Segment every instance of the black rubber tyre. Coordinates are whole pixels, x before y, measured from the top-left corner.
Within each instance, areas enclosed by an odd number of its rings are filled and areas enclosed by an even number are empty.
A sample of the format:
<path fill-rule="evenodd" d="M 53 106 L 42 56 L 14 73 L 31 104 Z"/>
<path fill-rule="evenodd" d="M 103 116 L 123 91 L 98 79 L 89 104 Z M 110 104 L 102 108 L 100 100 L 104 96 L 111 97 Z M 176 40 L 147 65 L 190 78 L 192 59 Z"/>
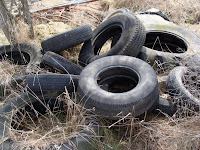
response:
<path fill-rule="evenodd" d="M 28 75 L 26 79 L 25 83 L 28 87 L 30 89 L 33 91 L 50 91 L 65 92 L 65 86 L 69 93 L 75 92 L 77 87 L 78 81 L 79 76 L 75 75 L 63 74 L 31 74 L 33 75 Z"/>
<path fill-rule="evenodd" d="M 81 26 L 72 30 L 56 35 L 43 41 L 42 41 L 41 45 L 43 49 L 45 52 L 48 51 L 59 52 L 75 46 L 88 40 L 92 38 L 92 30 L 90 26 L 88 25 L 84 25 L 82 26 Z"/>
<path fill-rule="evenodd" d="M 84 68 L 80 75 L 79 80 L 77 92 L 78 101 L 85 105 L 86 108 L 95 108 L 95 111 L 98 115 L 115 119 L 116 115 L 120 113 L 120 116 L 124 116 L 131 112 L 133 116 L 138 116 L 142 114 L 150 108 L 154 104 L 159 100 L 158 82 L 155 71 L 152 68 L 152 67 L 145 62 L 136 58 L 128 56 L 122 56 L 118 55 L 116 56 L 110 56 L 94 61 Z"/>
<path fill-rule="evenodd" d="M 170 115 L 168 116 L 172 116 L 176 113 L 177 109 L 176 105 L 171 101 L 171 100 L 160 97 L 158 103 L 157 107 L 156 108 L 155 112 L 159 112 L 162 111 L 160 112 Z"/>
<path fill-rule="evenodd" d="M 70 74 L 79 75 L 82 70 L 82 68 L 69 60 L 60 55 L 57 54 L 53 52 L 48 51 L 50 52 L 46 52 L 43 57 L 43 61 L 46 65 L 47 64 L 57 70 L 61 72 L 61 73 L 65 73 Z"/>
<path fill-rule="evenodd" d="M 0 46 L 0 60 L 8 60 L 12 62 L 10 63 L 21 65 L 26 65 L 26 67 L 18 73 L 13 76 L 12 77 L 10 80 L 10 85 L 14 87 L 18 84 L 22 82 L 25 78 L 27 74 L 26 69 L 29 68 L 29 69 L 34 66 L 37 65 L 39 65 L 41 61 L 41 50 L 34 45 L 32 45 L 24 43 L 17 43 L 19 44 L 8 45 L 4 45 Z M 4 90 L 7 85 L 3 84 L 0 85 L 1 90 L 0 95 L 3 96 L 4 96 Z"/>
<path fill-rule="evenodd" d="M 141 21 L 144 25 L 147 33 L 146 36 L 146 40 L 142 49 L 138 57 L 146 61 L 146 60 L 152 64 L 154 64 L 157 59 L 162 60 L 161 64 L 162 63 L 169 63 L 171 64 L 178 63 L 181 61 L 186 61 L 190 58 L 191 54 L 196 54 L 200 52 L 200 42 L 200 38 L 196 33 L 189 30 L 181 26 L 179 26 L 171 22 L 165 20 L 161 17 L 157 15 L 143 14 L 139 14 L 141 15 L 136 15 Z"/>
<path fill-rule="evenodd" d="M 189 107 L 193 107 L 197 110 L 199 110 L 200 104 L 200 100 L 198 98 L 191 94 L 191 92 L 184 86 L 183 79 L 184 75 L 187 73 L 188 69 L 188 68 L 183 66 L 180 66 L 176 67 L 172 70 L 170 72 L 167 79 L 167 88 L 169 92 L 169 94 L 173 96 L 178 98 L 179 102 L 176 102 L 180 105 L 186 106 Z"/>
<path fill-rule="evenodd" d="M 6 45 L 0 46 L 0 60 L 5 59 L 5 60 L 9 60 L 15 64 L 24 65 L 28 65 L 28 66 L 32 65 L 36 65 L 40 64 L 41 60 L 41 50 L 34 45 L 27 44 L 23 43 L 19 43 L 19 44 L 10 45 Z"/>
<path fill-rule="evenodd" d="M 124 13 L 112 17 L 109 19 L 103 22 L 95 29 L 93 33 L 93 37 L 91 42 L 85 42 L 83 46 L 79 55 L 79 60 L 80 64 L 87 64 L 95 60 L 106 56 L 117 55 L 122 55 L 137 56 L 141 50 L 145 40 L 145 36 L 146 34 L 145 29 L 143 25 L 137 17 L 128 13 Z M 107 52 L 103 54 L 99 55 L 99 53 L 102 47 L 105 43 L 105 42 L 114 37 L 118 37 L 115 40 L 114 44 L 112 44 L 111 49 Z M 89 58 L 87 57 L 85 56 L 89 56 Z"/>
<path fill-rule="evenodd" d="M 11 116 L 12 116 L 14 111 L 19 110 L 22 108 L 24 108 L 27 110 L 32 112 L 34 107 L 34 114 L 36 110 L 40 115 L 45 114 L 47 107 L 48 109 L 47 104 L 50 108 L 51 109 L 55 109 L 55 107 L 59 107 L 55 104 L 57 103 L 56 98 L 57 96 L 59 96 L 54 93 L 50 92 L 51 93 L 46 93 L 43 95 L 37 95 L 37 99 L 32 95 L 31 94 L 23 93 L 19 96 L 15 98 L 9 99 L 6 102 L 0 109 L 1 116 L 0 117 L 0 147 L 4 150 L 18 149 L 22 149 L 18 143 L 17 145 L 15 141 L 11 140 L 10 136 L 10 132 L 9 128 L 14 125 L 12 122 Z M 102 135 L 102 131 L 99 125 L 95 120 L 87 119 L 85 122 L 86 125 L 90 126 L 91 131 L 80 131 L 80 136 L 75 137 L 71 139 L 70 140 L 70 144 L 66 142 L 66 143 L 61 144 L 56 142 L 54 146 L 53 144 L 47 149 L 57 149 L 59 144 L 61 150 L 69 150 L 73 149 L 84 150 L 95 150 L 97 146 L 97 142 L 90 138 L 90 136 Z M 24 147 L 23 149 L 30 149 L 30 147 Z M 40 99 L 41 101 L 37 100 Z"/>

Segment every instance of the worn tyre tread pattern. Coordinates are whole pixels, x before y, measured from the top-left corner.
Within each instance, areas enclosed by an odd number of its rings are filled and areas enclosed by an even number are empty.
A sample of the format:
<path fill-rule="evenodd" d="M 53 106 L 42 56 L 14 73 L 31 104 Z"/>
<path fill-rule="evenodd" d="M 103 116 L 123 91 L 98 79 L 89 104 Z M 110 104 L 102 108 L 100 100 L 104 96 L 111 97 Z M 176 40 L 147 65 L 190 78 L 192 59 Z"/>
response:
<path fill-rule="evenodd" d="M 75 92 L 78 82 L 78 78 L 80 77 L 76 75 L 62 74 L 34 74 L 32 75 L 28 75 L 26 79 L 25 84 L 33 91 L 54 91 L 65 92 L 65 86 L 69 93 Z"/>
<path fill-rule="evenodd" d="M 71 30 L 54 36 L 43 41 L 42 41 L 41 45 L 43 49 L 45 52 L 48 51 L 59 52 L 75 46 L 88 40 L 91 38 L 92 38 L 92 30 L 90 26 L 88 25 L 84 25 L 77 28 Z"/>
<path fill-rule="evenodd" d="M 145 39 L 146 33 L 144 25 L 143 25 L 137 17 L 133 15 L 134 19 L 136 22 L 136 26 L 135 33 L 132 35 L 134 35 L 130 41 L 127 45 L 121 52 L 120 54 L 125 55 L 133 56 L 137 56 L 142 48 L 143 44 L 145 43 Z M 135 50 L 139 50 L 139 52 L 138 52 Z"/>

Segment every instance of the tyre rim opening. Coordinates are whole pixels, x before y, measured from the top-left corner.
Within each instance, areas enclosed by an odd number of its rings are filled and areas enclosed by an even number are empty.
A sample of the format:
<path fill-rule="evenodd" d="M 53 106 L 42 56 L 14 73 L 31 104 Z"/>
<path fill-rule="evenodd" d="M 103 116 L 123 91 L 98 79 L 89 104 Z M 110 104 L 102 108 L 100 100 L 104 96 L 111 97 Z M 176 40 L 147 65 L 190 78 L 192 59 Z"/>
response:
<path fill-rule="evenodd" d="M 137 73 L 133 70 L 129 68 L 123 67 L 109 67 L 111 68 L 107 68 L 100 72 L 97 77 L 97 83 L 100 88 L 108 92 L 115 93 L 122 93 L 127 92 L 135 88 L 137 85 L 139 81 L 139 77 Z"/>
<path fill-rule="evenodd" d="M 113 26 L 109 28 L 105 30 L 104 30 L 97 35 L 96 38 L 93 39 L 94 43 L 93 42 L 94 48 L 94 54 L 97 55 L 101 55 L 109 51 L 117 42 L 121 36 L 122 30 L 123 29 L 119 26 Z"/>
<path fill-rule="evenodd" d="M 162 32 L 148 32 L 146 35 L 146 40 L 144 46 L 145 46 L 152 49 L 165 52 L 176 53 L 182 53 L 186 52 L 188 47 L 185 41 L 178 36 L 174 34 Z"/>
<path fill-rule="evenodd" d="M 30 62 L 30 58 L 29 54 L 23 51 L 19 52 L 20 51 L 10 51 L 12 52 L 8 52 L 0 54 L 0 60 L 2 60 L 2 59 L 11 61 L 13 64 L 22 65 L 26 65 Z"/>

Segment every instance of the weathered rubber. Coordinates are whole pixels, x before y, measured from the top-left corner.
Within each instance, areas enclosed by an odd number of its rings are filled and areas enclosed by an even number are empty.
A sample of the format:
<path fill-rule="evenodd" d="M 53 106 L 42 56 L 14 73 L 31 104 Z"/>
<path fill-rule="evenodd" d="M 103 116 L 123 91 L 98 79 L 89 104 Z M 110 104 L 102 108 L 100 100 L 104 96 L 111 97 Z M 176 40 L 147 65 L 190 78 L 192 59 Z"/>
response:
<path fill-rule="evenodd" d="M 90 26 L 91 25 L 85 25 L 81 26 L 72 30 L 56 35 L 43 41 L 42 41 L 41 45 L 43 49 L 46 53 L 48 51 L 59 52 L 75 46 L 88 40 L 92 38 L 92 30 Z"/>
<path fill-rule="evenodd" d="M 33 91 L 55 91 L 64 92 L 66 87 L 69 93 L 75 92 L 78 84 L 78 80 L 79 76 L 78 75 L 62 74 L 31 74 L 33 75 L 28 75 L 26 79 L 25 84 Z"/>

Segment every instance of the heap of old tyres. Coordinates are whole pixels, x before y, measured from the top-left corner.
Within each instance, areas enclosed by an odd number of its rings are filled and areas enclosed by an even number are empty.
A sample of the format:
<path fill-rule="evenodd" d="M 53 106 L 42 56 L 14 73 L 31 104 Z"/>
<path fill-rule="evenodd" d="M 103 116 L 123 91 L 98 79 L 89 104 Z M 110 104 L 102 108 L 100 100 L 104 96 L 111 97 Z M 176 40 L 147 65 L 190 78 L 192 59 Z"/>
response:
<path fill-rule="evenodd" d="M 135 56 L 140 52 L 142 46 L 141 43 L 144 43 L 145 36 L 144 28 L 141 22 L 136 17 L 129 13 L 125 14 L 129 11 L 126 9 L 120 9 L 116 11 L 124 14 L 120 16 L 126 18 L 121 20 L 119 16 L 111 18 L 111 21 L 106 21 L 99 26 L 94 32 L 92 39 L 85 42 L 83 46 L 79 55 L 79 63 L 83 66 L 87 65 L 90 62 L 89 59 L 92 61 L 99 58 L 107 56 L 107 54 L 98 55 L 104 43 L 112 37 L 112 41 L 111 48 L 108 52 L 108 56 L 109 54 L 115 55 L 119 54 Z M 72 88 L 69 82 L 69 77 L 54 74 L 53 75 L 42 74 L 38 76 L 34 75 L 27 77 L 26 83 L 32 91 L 49 91 L 53 90 L 58 91 L 64 91 L 65 85 L 71 94 L 73 88 Z M 46 52 L 43 57 L 43 62 L 64 73 L 75 74 L 79 74 L 82 69 L 78 66 L 65 58 L 53 52 Z M 173 107 L 171 103 L 168 103 L 169 100 L 159 99 L 158 104 L 157 101 L 152 105 L 151 110 L 157 108 L 162 108 L 162 110 L 169 114 L 171 113 L 171 107 Z M 58 37 L 58 39 L 63 37 L 64 34 L 68 34 L 72 31 L 67 31 L 67 32 L 53 37 L 42 42 L 50 41 L 54 44 Z M 38 80 L 38 83 L 35 84 L 35 76 Z M 74 84 L 74 93 L 77 86 L 78 85 Z M 129 24 L 135 25 L 133 27 L 127 26 Z M 65 49 L 64 47 L 58 50 L 61 51 Z M 61 42 L 67 41 L 67 37 Z M 128 36 L 128 41 L 124 41 L 124 37 L 126 40 Z M 129 34 L 125 32 L 126 30 L 130 32 Z M 78 33 L 73 35 L 78 37 Z M 95 56 L 94 51 L 98 51 Z M 77 30 L 81 31 L 81 27 Z M 124 76 L 123 71 L 121 76 Z M 108 16 L 109 20 L 111 16 Z M 123 47 L 123 50 L 119 49 Z M 132 35 L 130 33 L 134 34 Z"/>
<path fill-rule="evenodd" d="M 145 36 L 146 34 L 145 29 L 143 25 L 139 19 L 135 16 L 129 13 L 124 13 L 113 17 L 103 22 L 93 31 L 93 35 L 91 40 L 85 42 L 80 52 L 79 57 L 79 64 L 83 66 L 85 66 L 91 62 L 100 58 L 107 57 L 105 56 L 120 55 L 125 55 L 132 56 L 136 57 L 139 53 L 140 52 L 145 40 Z M 102 54 L 100 54 L 101 49 L 103 46 L 109 39 L 112 39 L 112 41 L 110 49 L 106 52 Z"/>
<path fill-rule="evenodd" d="M 138 13 L 134 14 L 129 10 L 124 8 L 122 8 L 113 12 L 107 16 L 104 20 L 109 19 L 110 19 L 115 16 L 121 14 L 130 13 L 128 14 L 136 15 L 138 18 L 143 24 L 146 30 L 146 39 L 143 47 L 138 57 L 153 64 L 157 60 L 158 60 L 162 63 L 177 63 L 178 61 L 187 60 L 192 54 L 196 54 L 200 52 L 200 45 L 197 43 L 200 43 L 200 38 L 196 33 L 176 24 L 172 23 L 166 15 L 160 11 L 156 9 L 152 9 Z"/>
<path fill-rule="evenodd" d="M 53 107 L 57 106 L 61 106 L 60 105 L 56 99 L 57 95 L 56 97 L 54 92 L 45 92 L 45 93 L 37 95 L 29 93 L 23 93 L 17 97 L 16 98 L 8 99 L 5 103 L 0 109 L 0 114 L 1 112 L 0 119 L 0 145 L 3 150 L 20 149 L 30 149 L 30 147 L 20 147 L 20 145 L 14 140 L 10 136 L 10 128 L 15 128 L 15 123 L 12 122 L 12 119 L 13 113 L 17 113 L 20 109 L 24 108 L 28 112 L 32 112 L 37 114 L 38 115 L 42 115 L 47 111 L 49 111 L 46 109 L 56 109 Z M 68 150 L 75 149 L 84 150 L 88 149 L 93 150 L 96 146 L 94 141 L 89 137 L 95 134 L 100 134 L 101 130 L 99 125 L 93 120 L 86 120 L 85 123 L 91 127 L 91 131 L 87 130 L 88 131 L 81 131 L 80 135 L 84 134 L 82 135 L 84 136 L 77 136 L 70 139 L 71 143 L 66 142 L 62 143 L 57 143 L 53 144 L 48 147 L 44 148 L 47 149 L 54 149 L 59 145 L 61 150 Z"/>

